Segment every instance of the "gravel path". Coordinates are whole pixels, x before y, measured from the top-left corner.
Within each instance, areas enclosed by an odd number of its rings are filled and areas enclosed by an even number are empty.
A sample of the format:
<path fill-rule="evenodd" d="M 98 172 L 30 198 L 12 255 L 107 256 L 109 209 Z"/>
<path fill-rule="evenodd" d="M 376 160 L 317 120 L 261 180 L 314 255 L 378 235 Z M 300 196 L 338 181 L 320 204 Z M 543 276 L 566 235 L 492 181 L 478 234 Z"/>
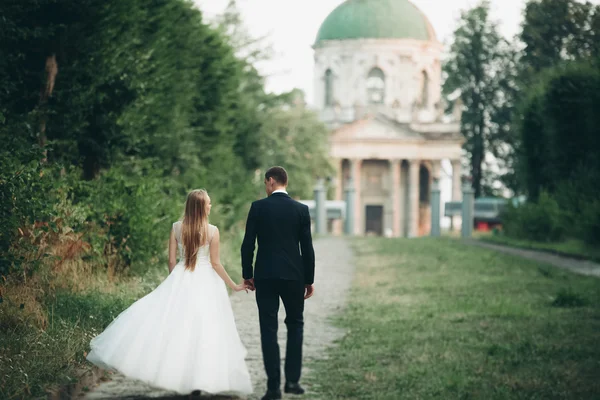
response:
<path fill-rule="evenodd" d="M 513 255 L 519 256 L 524 258 L 549 264 L 559 268 L 566 269 L 579 274 L 591 276 L 600 277 L 600 264 L 589 261 L 574 259 L 553 254 L 546 252 L 523 249 L 500 245 L 474 240 L 465 240 L 465 243 Z"/>
<path fill-rule="evenodd" d="M 305 303 L 305 311 L 304 354 L 303 375 L 310 373 L 311 360 L 323 359 L 326 355 L 325 351 L 334 341 L 342 336 L 344 332 L 330 324 L 330 318 L 339 313 L 346 301 L 346 295 L 353 279 L 354 269 L 351 250 L 347 242 L 342 238 L 325 237 L 317 239 L 314 244 L 316 256 L 315 295 Z M 248 397 L 249 400 L 259 399 L 266 389 L 266 378 L 262 361 L 258 317 L 254 293 L 247 294 L 242 292 L 231 296 L 232 305 L 241 339 L 248 350 L 247 362 L 255 390 L 254 394 Z M 119 375 L 112 375 L 109 381 L 101 383 L 84 397 L 89 400 L 104 399 L 121 399 L 160 398 L 166 399 L 187 398 L 175 396 L 171 393 L 155 389 L 137 381 L 133 381 Z M 279 339 L 282 357 L 285 353 L 286 328 L 284 323 L 285 309 L 281 304 L 279 315 L 280 320 Z M 304 383 L 303 385 L 308 391 L 306 399 L 310 398 L 311 387 Z M 282 358 L 282 380 L 283 378 L 283 362 Z"/>

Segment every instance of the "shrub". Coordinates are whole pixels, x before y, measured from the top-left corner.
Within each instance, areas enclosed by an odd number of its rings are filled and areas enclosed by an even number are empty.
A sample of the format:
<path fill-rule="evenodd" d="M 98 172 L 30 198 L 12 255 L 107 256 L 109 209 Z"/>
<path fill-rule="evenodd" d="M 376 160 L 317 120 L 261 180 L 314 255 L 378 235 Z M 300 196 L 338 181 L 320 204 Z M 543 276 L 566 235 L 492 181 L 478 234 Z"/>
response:
<path fill-rule="evenodd" d="M 580 223 L 583 238 L 586 243 L 592 245 L 600 245 L 600 200 L 597 200 L 584 206 L 579 223 Z"/>
<path fill-rule="evenodd" d="M 164 254 L 171 224 L 182 210 L 175 204 L 177 197 L 171 194 L 170 181 L 150 172 L 114 167 L 95 180 L 87 182 L 79 182 L 75 197 L 80 205 L 86 206 L 89 213 L 86 222 L 89 242 L 92 246 L 94 256 L 113 272 L 118 272 L 132 266 L 138 269 L 145 269 L 146 264 Z"/>
<path fill-rule="evenodd" d="M 556 241 L 560 240 L 564 238 L 563 215 L 556 201 L 543 191 L 536 202 L 529 202 L 519 206 L 508 205 L 504 217 L 504 228 L 507 235 L 516 238 L 543 242 Z"/>
<path fill-rule="evenodd" d="M 36 260 L 30 260 L 26 255 L 35 252 L 35 240 L 19 240 L 26 236 L 36 236 L 43 230 L 49 229 L 48 225 L 42 223 L 50 219 L 52 207 L 51 195 L 52 191 L 52 182 L 49 176 L 49 168 L 45 168 L 41 162 L 42 154 L 40 149 L 34 147 L 20 151 L 3 151 L 0 155 L 0 214 L 2 222 L 0 226 L 0 276 L 5 276 L 11 273 L 29 275 L 37 264 Z M 22 242 L 18 247 L 14 244 L 18 242 Z"/>

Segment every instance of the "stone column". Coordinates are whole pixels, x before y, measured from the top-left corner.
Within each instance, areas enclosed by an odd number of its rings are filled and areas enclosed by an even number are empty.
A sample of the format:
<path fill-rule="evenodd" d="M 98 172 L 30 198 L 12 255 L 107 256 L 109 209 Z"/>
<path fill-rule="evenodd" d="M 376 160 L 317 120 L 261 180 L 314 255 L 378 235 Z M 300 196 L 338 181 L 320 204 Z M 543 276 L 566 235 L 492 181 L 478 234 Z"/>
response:
<path fill-rule="evenodd" d="M 397 237 L 401 236 L 401 217 L 400 202 L 401 204 L 400 195 L 400 160 L 393 159 L 395 160 L 390 160 L 391 176 L 392 183 L 391 187 L 392 199 L 392 225 L 393 237 Z"/>
<path fill-rule="evenodd" d="M 420 164 L 420 160 L 409 160 L 409 205 L 410 215 L 408 216 L 409 220 L 409 237 L 417 237 L 419 229 L 419 183 L 420 173 L 419 175 Z"/>
<path fill-rule="evenodd" d="M 351 175 L 354 185 L 355 190 L 354 201 L 354 233 L 357 235 L 361 235 L 364 231 L 362 226 L 363 222 L 363 211 L 361 195 L 362 189 L 361 174 L 362 168 L 362 164 L 363 160 L 359 159 L 351 159 Z"/>
<path fill-rule="evenodd" d="M 336 169 L 337 167 L 335 194 L 335 200 L 340 201 L 344 200 L 343 185 L 344 180 L 343 173 L 343 159 L 338 159 L 335 161 Z M 332 229 L 334 235 L 342 235 L 343 227 L 343 221 L 339 219 L 333 220 Z"/>
<path fill-rule="evenodd" d="M 439 181 L 441 173 L 441 161 L 439 160 L 432 160 L 431 163 L 432 167 L 431 174 L 432 182 L 436 180 L 436 179 Z"/>
<path fill-rule="evenodd" d="M 437 213 L 440 219 L 444 212 L 443 207 L 443 203 L 441 197 L 441 189 L 440 185 L 442 172 L 441 160 L 432 160 L 432 167 L 431 171 L 430 182 L 432 190 L 431 201 L 431 211 L 432 223 L 433 221 L 434 213 L 438 212 Z M 434 210 L 433 193 L 434 187 L 436 184 L 437 180 L 437 189 L 439 192 L 439 197 L 436 210 Z M 432 231 L 434 229 L 433 224 L 431 227 Z M 437 225 L 440 226 L 441 222 Z"/>
<path fill-rule="evenodd" d="M 462 190 L 461 183 L 462 169 L 461 160 L 452 160 L 451 162 L 453 171 L 452 180 L 452 201 L 460 201 L 462 197 Z"/>
<path fill-rule="evenodd" d="M 439 237 L 441 235 L 440 222 L 440 213 L 441 193 L 438 178 L 434 177 L 432 186 L 431 195 L 431 236 L 435 237 Z"/>
<path fill-rule="evenodd" d="M 354 185 L 351 175 L 346 182 L 344 190 L 345 190 L 346 214 L 344 230 L 346 235 L 354 235 L 354 216 L 355 192 Z"/>
<path fill-rule="evenodd" d="M 474 191 L 470 182 L 466 182 L 463 188 L 462 215 L 462 227 L 461 232 L 463 238 L 471 238 L 473 229 L 474 219 Z"/>
<path fill-rule="evenodd" d="M 314 189 L 315 207 L 315 230 L 317 234 L 324 235 L 327 233 L 327 227 L 326 202 L 326 196 L 324 184 L 323 179 L 319 178 L 316 185 Z"/>
<path fill-rule="evenodd" d="M 452 196 L 451 200 L 456 202 L 457 201 L 461 201 L 462 197 L 462 189 L 461 185 L 462 181 L 462 166 L 460 160 L 452 160 L 451 162 L 453 171 L 452 174 Z M 461 224 L 461 217 L 450 217 L 450 230 L 454 231 L 456 226 Z"/>

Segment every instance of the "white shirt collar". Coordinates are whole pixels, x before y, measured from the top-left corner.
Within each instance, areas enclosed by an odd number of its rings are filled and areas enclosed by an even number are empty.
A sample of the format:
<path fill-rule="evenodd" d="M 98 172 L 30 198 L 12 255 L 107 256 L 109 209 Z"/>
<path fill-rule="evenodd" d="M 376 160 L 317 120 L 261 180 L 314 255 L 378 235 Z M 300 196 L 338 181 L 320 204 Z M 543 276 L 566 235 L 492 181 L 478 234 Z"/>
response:
<path fill-rule="evenodd" d="M 273 191 L 272 194 L 279 193 L 283 193 L 288 194 L 288 192 L 284 189 L 280 189 Z"/>

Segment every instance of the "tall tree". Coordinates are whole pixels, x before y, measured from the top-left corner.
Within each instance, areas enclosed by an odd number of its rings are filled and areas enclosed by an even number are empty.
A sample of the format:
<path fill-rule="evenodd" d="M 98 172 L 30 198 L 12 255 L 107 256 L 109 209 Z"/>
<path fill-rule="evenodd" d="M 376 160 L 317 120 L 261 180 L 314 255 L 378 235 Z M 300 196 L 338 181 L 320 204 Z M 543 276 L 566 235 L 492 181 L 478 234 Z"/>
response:
<path fill-rule="evenodd" d="M 216 18 L 216 22 L 222 33 L 229 37 L 230 43 L 235 50 L 237 56 L 251 65 L 270 60 L 273 55 L 273 47 L 267 40 L 269 36 L 254 37 L 250 34 L 245 24 L 236 0 L 229 0 L 224 12 Z"/>
<path fill-rule="evenodd" d="M 238 112 L 235 118 L 253 122 L 244 125 L 252 128 L 246 131 L 240 132 L 240 138 L 233 148 L 241 151 L 245 156 L 249 167 L 265 169 L 273 165 L 285 165 L 291 177 L 290 194 L 300 197 L 311 198 L 315 177 L 319 175 L 324 176 L 332 171 L 328 158 L 328 149 L 327 145 L 328 131 L 325 125 L 319 121 L 315 113 L 304 107 L 304 94 L 298 89 L 278 95 L 264 92 L 264 77 L 257 71 L 257 64 L 272 59 L 273 51 L 268 41 L 268 37 L 253 37 L 246 28 L 236 0 L 230 0 L 223 14 L 218 17 L 216 21 L 220 29 L 229 39 L 243 65 L 242 87 L 238 97 Z"/>
<path fill-rule="evenodd" d="M 444 65 L 443 70 L 446 78 L 442 89 L 446 95 L 459 91 L 463 106 L 461 130 L 466 139 L 465 148 L 469 157 L 473 188 L 477 197 L 490 193 L 490 184 L 496 177 L 484 176 L 492 173 L 486 161 L 494 162 L 494 156 L 501 159 L 512 150 L 512 137 L 510 129 L 511 111 L 513 107 L 516 85 L 514 81 L 515 55 L 509 44 L 498 32 L 497 23 L 489 18 L 490 6 L 489 1 L 482 1 L 479 5 L 461 13 L 459 25 L 454 34 L 449 56 Z"/>
<path fill-rule="evenodd" d="M 565 60 L 590 59 L 600 56 L 600 5 L 594 5 L 588 1 L 584 3 L 574 0 L 531 0 L 526 5 L 520 38 L 524 45 L 521 63 L 523 78 L 527 84 L 541 70 L 552 67 Z"/>
<path fill-rule="evenodd" d="M 333 175 L 333 169 L 329 161 L 328 130 L 313 111 L 305 108 L 303 91 L 296 89 L 277 97 L 280 105 L 272 107 L 266 111 L 265 118 L 261 135 L 262 141 L 260 145 L 262 167 L 267 168 L 274 165 L 284 165 L 290 174 L 290 195 L 303 198 L 312 198 L 315 177 L 325 177 Z"/>

